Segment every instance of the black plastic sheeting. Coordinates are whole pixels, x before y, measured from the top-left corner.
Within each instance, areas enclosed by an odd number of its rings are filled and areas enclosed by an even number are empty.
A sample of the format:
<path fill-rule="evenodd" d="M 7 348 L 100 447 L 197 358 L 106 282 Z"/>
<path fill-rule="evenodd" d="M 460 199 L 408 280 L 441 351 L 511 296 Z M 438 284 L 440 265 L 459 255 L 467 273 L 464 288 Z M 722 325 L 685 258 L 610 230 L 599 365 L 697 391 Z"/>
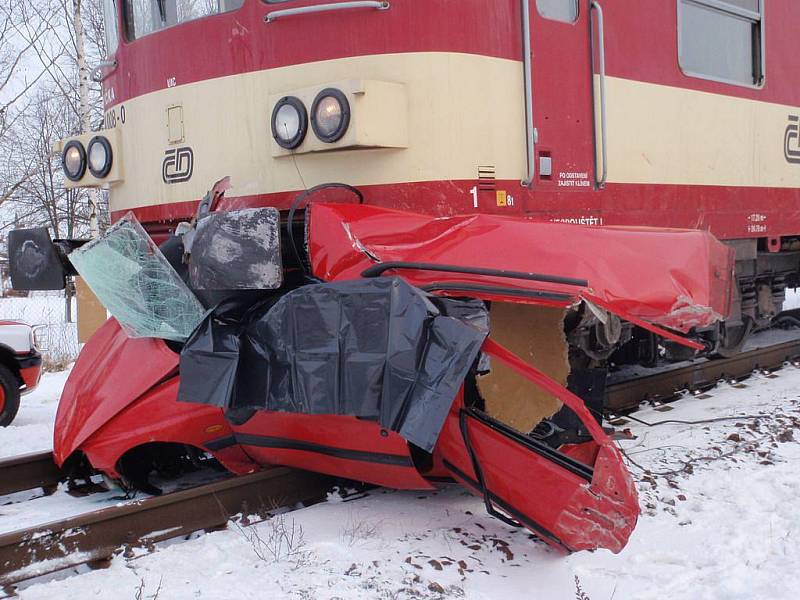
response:
<path fill-rule="evenodd" d="M 265 302 L 245 311 L 234 302 L 225 302 L 210 312 L 185 345 L 180 360 L 181 379 L 178 400 L 208 404 L 228 409 L 251 409 L 321 415 L 344 415 L 378 420 L 384 428 L 400 433 L 405 439 L 428 452 L 432 451 L 453 401 L 488 334 L 488 312 L 483 302 L 433 297 L 396 277 L 306 286 L 290 292 L 274 303 Z"/>

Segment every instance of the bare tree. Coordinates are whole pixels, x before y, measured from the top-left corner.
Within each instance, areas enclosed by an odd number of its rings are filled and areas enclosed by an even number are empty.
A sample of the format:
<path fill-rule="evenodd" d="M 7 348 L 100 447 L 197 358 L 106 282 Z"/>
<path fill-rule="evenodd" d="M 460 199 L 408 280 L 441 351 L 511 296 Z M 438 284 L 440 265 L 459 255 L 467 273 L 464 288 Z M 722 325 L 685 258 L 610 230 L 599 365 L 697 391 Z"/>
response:
<path fill-rule="evenodd" d="M 40 8 L 36 14 L 36 18 L 26 23 L 26 11 L 24 3 L 17 3 L 12 0 L 0 0 L 0 145 L 5 146 L 14 127 L 22 115 L 26 114 L 30 94 L 46 75 L 48 69 L 52 68 L 61 57 L 56 53 L 39 61 L 38 50 L 49 35 L 57 18 L 54 10 L 49 8 Z M 33 176 L 29 171 L 11 171 L 5 163 L 0 168 L 0 205 L 12 198 L 23 183 Z"/>
<path fill-rule="evenodd" d="M 53 145 L 60 140 L 89 131 L 102 124 L 102 97 L 100 85 L 90 79 L 90 65 L 102 59 L 105 53 L 101 0 L 0 0 L 0 98 L 0 230 L 22 226 L 48 226 L 54 236 L 74 238 L 87 235 L 100 205 L 103 223 L 107 221 L 105 195 L 98 190 L 66 189 L 59 157 L 52 154 Z M 66 299 L 68 320 L 72 317 L 69 287 Z"/>
<path fill-rule="evenodd" d="M 15 219 L 18 225 L 48 226 L 56 237 L 74 238 L 86 231 L 89 219 L 88 190 L 77 188 L 68 189 L 64 187 L 59 157 L 53 155 L 52 148 L 57 141 L 70 135 L 76 128 L 76 116 L 61 100 L 60 96 L 54 92 L 53 88 L 48 86 L 38 90 L 29 104 L 29 111 L 20 123 L 20 131 L 14 140 L 19 147 L 19 169 L 32 175 L 20 185 L 15 195 Z"/>

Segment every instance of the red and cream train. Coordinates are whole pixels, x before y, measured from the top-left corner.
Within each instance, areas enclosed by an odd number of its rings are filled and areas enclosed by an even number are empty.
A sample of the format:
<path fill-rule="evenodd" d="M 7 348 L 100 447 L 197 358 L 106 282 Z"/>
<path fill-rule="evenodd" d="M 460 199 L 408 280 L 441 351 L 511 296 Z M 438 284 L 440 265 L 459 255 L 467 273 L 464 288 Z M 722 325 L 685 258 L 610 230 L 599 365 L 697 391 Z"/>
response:
<path fill-rule="evenodd" d="M 515 519 L 555 545 L 571 550 L 623 546 L 637 519 L 636 493 L 619 454 L 584 405 L 590 395 L 585 375 L 612 362 L 653 362 L 660 346 L 670 355 L 735 352 L 750 331 L 768 326 L 800 270 L 800 57 L 795 50 L 800 4 L 791 0 L 401 0 L 353 2 L 310 0 L 106 0 L 109 60 L 99 67 L 106 108 L 105 129 L 70 140 L 63 145 L 65 172 L 73 185 L 106 187 L 115 222 L 131 211 L 156 242 L 170 240 L 179 223 L 190 221 L 213 183 L 229 176 L 230 189 L 216 188 L 215 212 L 274 206 L 286 216 L 297 195 L 331 182 L 347 184 L 308 195 L 307 226 L 293 229 L 306 243 L 295 258 L 283 252 L 287 274 L 306 262 L 318 282 L 354 281 L 376 267 L 432 294 L 484 300 L 492 323 L 482 352 L 491 358 L 491 373 L 475 368 L 456 397 L 433 452 L 424 452 L 381 424 L 351 416 L 257 411 L 244 420 L 226 420 L 219 408 L 175 402 L 180 378 L 177 348 L 157 339 L 129 339 L 113 319 L 87 344 L 67 384 L 57 419 L 55 453 L 61 463 L 81 457 L 112 477 L 141 482 L 150 456 L 186 445 L 211 454 L 235 473 L 266 464 L 285 464 L 400 488 L 429 488 L 442 479 L 455 479 L 483 496 L 491 512 Z M 564 404 L 578 414 L 581 436 L 547 445 L 541 428 Z"/>

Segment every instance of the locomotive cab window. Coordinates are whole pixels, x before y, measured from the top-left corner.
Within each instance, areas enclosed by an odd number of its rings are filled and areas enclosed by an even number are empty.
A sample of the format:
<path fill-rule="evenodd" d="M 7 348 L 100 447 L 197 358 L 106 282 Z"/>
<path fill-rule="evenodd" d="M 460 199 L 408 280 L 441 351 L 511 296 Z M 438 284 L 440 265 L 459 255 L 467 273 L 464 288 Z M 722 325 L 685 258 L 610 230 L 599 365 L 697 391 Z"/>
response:
<path fill-rule="evenodd" d="M 133 40 L 157 31 L 193 20 L 212 15 L 236 10 L 243 5 L 244 0 L 124 0 L 125 26 L 128 40 Z"/>
<path fill-rule="evenodd" d="M 765 72 L 763 17 L 764 0 L 678 0 L 678 25 L 679 63 L 683 72 L 687 75 L 728 83 L 751 86 L 758 86 L 763 83 Z"/>
<path fill-rule="evenodd" d="M 570 23 L 574 23 L 577 19 L 578 15 L 578 0 L 536 0 L 537 12 L 544 18 Z"/>

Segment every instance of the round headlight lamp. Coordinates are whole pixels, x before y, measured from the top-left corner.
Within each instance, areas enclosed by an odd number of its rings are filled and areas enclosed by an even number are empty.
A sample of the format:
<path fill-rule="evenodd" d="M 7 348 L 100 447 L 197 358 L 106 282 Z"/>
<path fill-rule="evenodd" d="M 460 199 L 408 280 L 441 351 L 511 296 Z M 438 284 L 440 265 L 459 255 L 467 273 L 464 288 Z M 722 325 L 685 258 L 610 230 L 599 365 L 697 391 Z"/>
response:
<path fill-rule="evenodd" d="M 344 93 L 337 89 L 329 88 L 323 90 L 317 95 L 312 107 L 312 126 L 316 135 L 322 142 L 333 143 L 341 139 L 347 131 L 350 123 L 350 105 Z"/>
<path fill-rule="evenodd" d="M 276 142 L 283 148 L 292 150 L 301 145 L 305 138 L 308 127 L 308 117 L 306 109 L 302 101 L 295 97 L 284 97 L 274 107 L 271 119 L 271 125 L 272 135 Z"/>
<path fill-rule="evenodd" d="M 65 175 L 70 181 L 77 182 L 84 176 L 87 164 L 86 156 L 86 152 L 82 144 L 76 140 L 72 140 L 66 144 L 62 153 L 62 167 Z"/>
<path fill-rule="evenodd" d="M 113 162 L 113 156 L 111 146 L 107 138 L 100 136 L 96 136 L 89 141 L 87 153 L 88 157 L 88 169 L 95 178 L 103 178 L 107 176 L 111 169 Z"/>

